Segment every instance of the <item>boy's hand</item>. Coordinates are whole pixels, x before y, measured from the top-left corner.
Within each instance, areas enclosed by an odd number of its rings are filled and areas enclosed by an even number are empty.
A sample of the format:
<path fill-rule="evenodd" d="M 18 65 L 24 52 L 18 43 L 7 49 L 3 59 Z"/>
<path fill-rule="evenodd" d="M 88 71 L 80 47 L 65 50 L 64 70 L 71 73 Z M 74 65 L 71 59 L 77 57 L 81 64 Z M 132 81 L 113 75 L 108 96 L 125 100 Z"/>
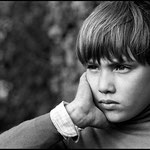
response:
<path fill-rule="evenodd" d="M 80 78 L 80 80 L 78 88 L 75 99 L 70 103 L 66 106 L 66 108 L 72 119 L 75 124 L 79 127 L 84 128 L 90 126 L 98 128 L 105 128 L 109 124 L 103 112 L 98 108 L 96 106 L 93 101 L 93 97 L 92 94 L 91 89 L 88 82 L 87 83 L 86 75 L 86 71 Z"/>

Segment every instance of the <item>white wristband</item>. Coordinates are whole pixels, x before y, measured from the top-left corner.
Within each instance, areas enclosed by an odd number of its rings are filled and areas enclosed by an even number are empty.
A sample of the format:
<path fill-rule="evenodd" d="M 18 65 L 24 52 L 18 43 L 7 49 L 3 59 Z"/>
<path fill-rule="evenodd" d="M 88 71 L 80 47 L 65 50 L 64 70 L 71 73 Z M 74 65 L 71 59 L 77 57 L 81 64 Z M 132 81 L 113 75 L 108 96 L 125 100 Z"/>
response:
<path fill-rule="evenodd" d="M 74 124 L 69 115 L 65 107 L 66 104 L 68 104 L 67 102 L 63 101 L 53 109 L 50 112 L 50 117 L 53 123 L 57 130 L 64 138 L 65 139 L 67 139 L 69 137 L 73 137 L 77 136 L 77 140 L 74 141 L 77 142 L 78 142 L 80 136 L 80 132 L 81 128 L 79 128 L 75 125 Z"/>

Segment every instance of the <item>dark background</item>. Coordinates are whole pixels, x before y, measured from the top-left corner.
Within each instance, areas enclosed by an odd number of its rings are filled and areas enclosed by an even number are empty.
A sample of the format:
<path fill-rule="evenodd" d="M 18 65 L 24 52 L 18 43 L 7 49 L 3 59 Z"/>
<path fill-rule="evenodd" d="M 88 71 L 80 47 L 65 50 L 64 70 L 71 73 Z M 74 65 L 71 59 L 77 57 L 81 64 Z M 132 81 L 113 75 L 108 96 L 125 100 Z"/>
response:
<path fill-rule="evenodd" d="M 54 106 L 64 100 L 69 102 L 74 99 L 80 77 L 84 70 L 84 69 L 76 57 L 75 45 L 78 32 L 84 20 L 99 3 L 99 1 L 0 1 L 0 133 L 24 121 L 49 112 Z"/>

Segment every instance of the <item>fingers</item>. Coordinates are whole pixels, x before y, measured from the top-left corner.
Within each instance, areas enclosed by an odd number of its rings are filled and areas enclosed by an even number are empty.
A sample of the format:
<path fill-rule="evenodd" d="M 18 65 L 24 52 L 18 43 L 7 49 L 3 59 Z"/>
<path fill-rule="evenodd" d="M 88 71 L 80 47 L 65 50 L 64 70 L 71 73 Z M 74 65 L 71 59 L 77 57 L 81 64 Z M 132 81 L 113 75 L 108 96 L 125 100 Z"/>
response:
<path fill-rule="evenodd" d="M 81 75 L 80 79 L 85 78 L 86 78 L 86 72 L 85 72 Z"/>
<path fill-rule="evenodd" d="M 85 72 L 81 75 L 80 80 L 80 82 L 79 83 L 77 92 L 76 96 L 79 97 L 83 97 L 81 98 L 85 97 L 83 98 L 88 99 L 87 97 L 90 97 L 91 99 L 91 90 L 88 82 L 86 76 L 86 72 Z"/>
<path fill-rule="evenodd" d="M 80 80 L 80 82 L 88 82 L 87 79 L 87 73 L 85 72 L 81 75 Z"/>

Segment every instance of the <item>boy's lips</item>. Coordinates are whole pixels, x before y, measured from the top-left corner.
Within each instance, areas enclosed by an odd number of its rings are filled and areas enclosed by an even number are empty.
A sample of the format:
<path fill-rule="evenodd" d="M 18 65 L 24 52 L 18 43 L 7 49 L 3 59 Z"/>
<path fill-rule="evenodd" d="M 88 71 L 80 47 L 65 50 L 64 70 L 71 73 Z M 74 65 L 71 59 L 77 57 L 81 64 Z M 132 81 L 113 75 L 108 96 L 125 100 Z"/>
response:
<path fill-rule="evenodd" d="M 113 110 L 117 109 L 118 106 L 117 106 L 119 103 L 113 100 L 108 99 L 106 100 L 100 100 L 99 103 L 101 107 L 102 108 L 106 110 Z"/>
<path fill-rule="evenodd" d="M 103 99 L 99 101 L 99 103 L 110 104 L 119 104 L 119 103 L 113 100 L 108 99 L 106 100 Z"/>

